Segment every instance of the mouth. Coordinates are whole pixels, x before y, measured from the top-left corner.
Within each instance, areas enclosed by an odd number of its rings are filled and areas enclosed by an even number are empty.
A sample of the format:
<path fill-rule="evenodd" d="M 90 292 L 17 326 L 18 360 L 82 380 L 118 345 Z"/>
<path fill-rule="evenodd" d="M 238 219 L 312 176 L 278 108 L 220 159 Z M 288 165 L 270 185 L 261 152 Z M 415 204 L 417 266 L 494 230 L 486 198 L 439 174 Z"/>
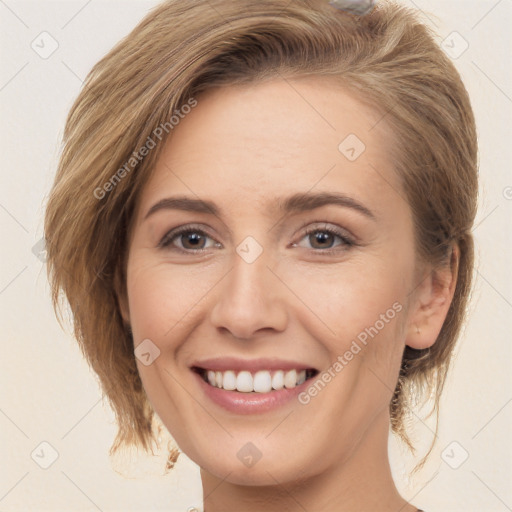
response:
<path fill-rule="evenodd" d="M 318 375 L 319 371 L 313 368 L 305 368 L 268 370 L 264 369 L 256 371 L 240 370 L 230 370 L 220 371 L 196 366 L 192 366 L 191 369 L 200 376 L 205 383 L 214 388 L 242 393 L 270 393 L 280 391 L 284 389 L 292 389 L 302 385 L 306 381 L 311 379 Z"/>

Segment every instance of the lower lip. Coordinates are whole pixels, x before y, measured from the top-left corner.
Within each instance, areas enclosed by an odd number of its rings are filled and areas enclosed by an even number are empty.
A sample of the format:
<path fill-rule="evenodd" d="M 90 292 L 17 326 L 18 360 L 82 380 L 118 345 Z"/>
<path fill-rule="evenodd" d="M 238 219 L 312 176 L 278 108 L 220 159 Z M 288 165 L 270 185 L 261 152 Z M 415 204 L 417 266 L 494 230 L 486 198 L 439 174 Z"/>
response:
<path fill-rule="evenodd" d="M 221 388 L 214 387 L 204 381 L 202 376 L 195 372 L 193 372 L 206 396 L 212 401 L 226 410 L 239 414 L 252 414 L 261 413 L 273 410 L 283 406 L 292 401 L 301 392 L 307 388 L 310 384 L 310 379 L 299 385 L 290 389 L 275 390 L 267 393 L 228 391 Z"/>

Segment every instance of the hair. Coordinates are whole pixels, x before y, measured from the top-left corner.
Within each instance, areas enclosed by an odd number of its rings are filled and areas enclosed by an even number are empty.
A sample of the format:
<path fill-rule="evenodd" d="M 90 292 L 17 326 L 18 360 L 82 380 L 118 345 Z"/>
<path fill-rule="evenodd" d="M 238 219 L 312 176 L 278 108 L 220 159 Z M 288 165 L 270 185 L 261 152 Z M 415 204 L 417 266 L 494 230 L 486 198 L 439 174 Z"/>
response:
<path fill-rule="evenodd" d="M 434 398 L 432 411 L 437 411 L 436 430 L 439 419 L 439 402 L 454 347 L 467 314 L 472 279 L 474 251 L 471 230 L 476 212 L 478 183 L 476 126 L 469 97 L 456 68 L 440 48 L 435 35 L 421 20 L 418 12 L 390 1 L 382 1 L 365 16 L 350 14 L 319 0 L 208 0 L 169 0 L 158 5 L 123 39 L 93 67 L 69 113 L 65 127 L 60 161 L 45 213 L 47 260 L 53 306 L 61 323 L 60 299 L 65 296 L 73 316 L 74 334 L 89 365 L 93 368 L 116 416 L 118 431 L 109 453 L 113 454 L 123 445 L 136 445 L 148 450 L 154 437 L 154 412 L 145 393 L 136 366 L 132 333 L 120 314 L 119 296 L 126 296 L 126 260 L 136 203 L 174 126 L 168 121 L 198 94 L 214 87 L 247 84 L 281 77 L 328 76 L 339 81 L 341 87 L 374 107 L 394 138 L 390 153 L 414 220 L 417 258 L 439 268 L 449 264 L 449 248 L 456 243 L 460 251 L 454 296 L 438 338 L 432 347 L 420 350 L 406 347 L 390 407 L 391 428 L 414 451 L 404 424 L 413 400 Z"/>

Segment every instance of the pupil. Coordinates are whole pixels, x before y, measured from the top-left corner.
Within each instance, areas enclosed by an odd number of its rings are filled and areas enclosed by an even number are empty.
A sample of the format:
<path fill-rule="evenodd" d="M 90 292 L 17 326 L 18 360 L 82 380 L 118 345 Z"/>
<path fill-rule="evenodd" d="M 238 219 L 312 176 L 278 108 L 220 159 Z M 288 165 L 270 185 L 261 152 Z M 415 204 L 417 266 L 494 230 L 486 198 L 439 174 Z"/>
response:
<path fill-rule="evenodd" d="M 191 242 L 193 246 L 197 247 L 198 242 L 200 242 L 200 240 L 202 237 L 196 233 L 191 233 L 186 235 L 187 241 L 187 243 Z"/>
<path fill-rule="evenodd" d="M 330 238 L 332 236 L 328 233 L 324 232 L 320 232 L 313 235 L 316 240 L 316 241 L 321 243 L 324 242 Z"/>

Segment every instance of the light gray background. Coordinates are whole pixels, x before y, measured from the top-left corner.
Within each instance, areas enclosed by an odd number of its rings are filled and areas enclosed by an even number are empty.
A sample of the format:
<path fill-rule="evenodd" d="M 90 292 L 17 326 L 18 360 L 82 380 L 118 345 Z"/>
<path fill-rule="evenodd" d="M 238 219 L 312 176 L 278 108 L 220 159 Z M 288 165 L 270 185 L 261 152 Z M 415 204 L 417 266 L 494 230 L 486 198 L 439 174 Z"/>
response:
<path fill-rule="evenodd" d="M 113 413 L 102 402 L 97 380 L 86 365 L 70 333 L 61 330 L 51 308 L 43 263 L 32 250 L 41 238 L 44 204 L 55 174 L 65 117 L 90 68 L 158 2 L 152 1 L 26 1 L 0 0 L 1 65 L 0 69 L 1 161 L 0 223 L 2 230 L 0 285 L 2 348 L 0 359 L 0 511 L 184 511 L 202 503 L 198 468 L 182 454 L 175 470 L 167 476 L 157 476 L 164 459 L 135 458 L 130 470 L 132 479 L 123 478 L 112 469 L 107 454 L 115 433 Z M 477 245 L 476 281 L 469 322 L 462 337 L 443 398 L 439 437 L 428 465 L 414 478 L 407 477 L 414 461 L 393 437 L 389 440 L 394 473 L 403 496 L 430 512 L 503 512 L 512 510 L 512 427 L 511 343 L 512 293 L 510 265 L 512 190 L 510 131 L 512 123 L 511 42 L 512 0 L 449 1 L 401 0 L 424 11 L 425 20 L 439 33 L 439 42 L 452 55 L 470 93 L 477 120 L 480 145 L 481 192 L 479 213 L 474 231 Z M 417 415 L 415 439 L 421 456 L 432 438 L 433 420 Z M 50 51 L 54 39 L 59 46 L 51 56 L 43 54 Z M 59 456 L 47 470 L 40 467 L 52 462 L 52 452 Z"/>

